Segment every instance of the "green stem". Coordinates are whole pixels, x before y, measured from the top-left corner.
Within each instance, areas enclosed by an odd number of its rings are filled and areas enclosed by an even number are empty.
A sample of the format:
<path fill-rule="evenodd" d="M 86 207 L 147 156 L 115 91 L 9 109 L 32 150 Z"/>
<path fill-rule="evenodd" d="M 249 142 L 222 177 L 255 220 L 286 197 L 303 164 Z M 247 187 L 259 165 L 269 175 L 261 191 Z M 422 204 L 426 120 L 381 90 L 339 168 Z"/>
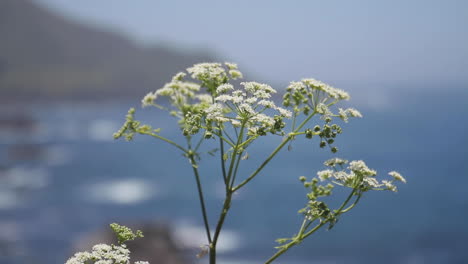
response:
<path fill-rule="evenodd" d="M 162 140 L 176 147 L 181 150 L 185 153 L 188 153 L 189 151 L 176 143 L 166 138 L 154 133 L 148 132 L 146 132 L 138 131 L 138 133 L 145 135 L 153 136 L 154 137 Z"/>
<path fill-rule="evenodd" d="M 287 138 L 282 141 L 267 158 L 250 176 L 238 185 L 237 186 L 233 188 L 233 193 L 241 188 L 256 176 L 273 158 L 293 137 L 298 132 L 316 113 L 315 111 L 309 115 L 294 131 L 289 134 Z"/>
<path fill-rule="evenodd" d="M 304 231 L 305 230 L 306 230 L 307 217 L 306 219 L 305 216 L 299 231 L 298 233 L 298 237 L 301 238 Z"/>
<path fill-rule="evenodd" d="M 227 179 L 227 183 L 229 184 L 232 177 L 235 161 L 237 157 L 239 154 L 237 153 L 240 147 L 240 145 L 243 139 L 244 130 L 245 126 L 245 123 L 242 123 L 242 124 L 238 137 L 236 144 L 233 150 L 233 154 L 231 158 L 231 162 L 229 167 Z"/>
<path fill-rule="evenodd" d="M 210 230 L 207 216 L 202 187 L 197 167 L 193 152 L 189 152 L 189 157 L 192 164 L 192 168 L 194 173 L 197 185 L 198 193 L 201 206 L 204 223 L 205 229 L 209 243 L 211 243 L 212 242 Z"/>
<path fill-rule="evenodd" d="M 204 139 L 205 139 L 202 135 L 199 140 L 194 149 L 194 153 L 195 151 L 196 153 L 202 144 Z"/>
<path fill-rule="evenodd" d="M 341 212 L 343 209 L 354 195 L 356 190 L 356 188 L 353 188 L 353 189 L 350 194 L 349 194 L 347 198 L 337 210 L 335 210 L 335 213 L 337 216 L 343 212 Z"/>
<path fill-rule="evenodd" d="M 352 205 L 351 205 L 347 208 L 342 210 L 341 213 L 345 213 L 347 212 L 356 206 L 362 196 L 363 195 L 358 195 L 358 196 Z"/>
<path fill-rule="evenodd" d="M 297 237 L 292 241 L 288 244 L 283 247 L 279 250 L 269 259 L 264 264 L 268 264 L 272 262 L 292 247 L 300 243 L 301 241 L 314 233 L 323 226 L 331 220 L 322 221 L 312 229 L 307 232 L 308 233 L 303 234 L 305 229 L 306 231 L 311 222 L 306 224 L 306 219 L 304 219 L 299 233 Z M 335 216 L 338 216 L 348 211 L 354 207 L 360 199 L 361 195 L 359 195 L 355 202 L 349 207 L 343 210 L 343 209 L 348 203 L 355 193 L 356 189 L 353 189 L 351 193 L 349 194 L 347 198 L 337 210 L 335 210 Z"/>
<path fill-rule="evenodd" d="M 231 204 L 232 191 L 228 189 L 226 194 L 226 198 L 223 205 L 223 208 L 220 215 L 213 238 L 212 242 L 210 244 L 210 264 L 215 264 L 216 262 L 216 248 L 219 236 L 223 225 L 227 214 L 230 208 Z"/>
<path fill-rule="evenodd" d="M 212 241 L 210 244 L 210 264 L 216 264 L 216 248 L 219 236 L 227 214 L 230 208 L 231 204 L 232 195 L 233 191 L 231 189 L 229 184 L 233 175 L 236 160 L 239 155 L 239 158 L 241 154 L 238 154 L 239 146 L 243 139 L 243 134 L 245 126 L 245 123 L 242 123 L 241 129 L 238 137 L 237 142 L 233 150 L 233 154 L 231 158 L 231 162 L 229 168 L 226 181 L 226 197 L 223 206 L 213 237 Z"/>
<path fill-rule="evenodd" d="M 231 182 L 229 184 L 229 189 L 233 189 L 232 188 L 235 182 L 235 180 L 237 173 L 240 162 L 240 161 L 242 158 L 242 156 L 243 152 L 242 152 L 237 156 L 237 160 L 235 165 L 233 174 L 231 178 Z"/>
<path fill-rule="evenodd" d="M 250 176 L 238 185 L 235 187 L 233 189 L 234 192 L 240 189 L 241 188 L 251 180 L 268 164 L 273 158 L 283 147 L 285 145 L 290 141 L 291 137 L 287 137 L 286 139 L 282 141 L 282 142 L 267 158 Z"/>
<path fill-rule="evenodd" d="M 235 146 L 230 139 L 225 138 L 221 133 L 213 133 L 217 136 L 222 140 L 227 143 L 233 148 L 235 147 Z M 225 135 L 228 136 L 228 134 Z"/>
<path fill-rule="evenodd" d="M 219 138 L 220 150 L 220 159 L 222 171 L 224 182 L 226 186 L 227 184 L 227 178 L 225 165 L 224 158 L 224 144 L 222 139 L 221 137 Z M 222 131 L 220 131 L 219 135 L 222 136 Z"/>

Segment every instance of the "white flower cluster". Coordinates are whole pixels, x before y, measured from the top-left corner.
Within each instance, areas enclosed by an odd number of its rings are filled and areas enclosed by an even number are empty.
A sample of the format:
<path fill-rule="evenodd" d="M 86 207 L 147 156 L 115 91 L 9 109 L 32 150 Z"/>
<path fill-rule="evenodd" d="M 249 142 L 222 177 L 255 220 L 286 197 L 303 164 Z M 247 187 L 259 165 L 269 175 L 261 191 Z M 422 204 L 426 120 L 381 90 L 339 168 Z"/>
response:
<path fill-rule="evenodd" d="M 349 108 L 345 109 L 339 108 L 339 116 L 344 122 L 348 122 L 349 117 L 355 117 L 362 118 L 362 114 L 357 110 L 353 108 Z"/>
<path fill-rule="evenodd" d="M 312 79 L 302 79 L 301 82 L 291 82 L 289 86 L 287 87 L 285 95 L 283 97 L 283 105 L 287 107 L 292 106 L 294 109 L 295 114 L 302 112 L 306 115 L 312 110 L 322 115 L 322 119 L 329 122 L 333 116 L 340 116 L 338 115 L 334 115 L 328 107 L 342 100 L 348 100 L 350 97 L 348 93 L 340 89 L 335 88 L 318 80 Z M 350 116 L 360 116 L 360 113 L 353 109 L 348 109 L 343 115 L 346 119 Z"/>
<path fill-rule="evenodd" d="M 227 82 L 230 79 L 236 79 L 244 77 L 237 67 L 237 64 L 231 63 L 226 62 L 225 65 L 228 69 L 228 71 L 224 68 L 222 64 L 218 63 L 202 63 L 196 64 L 192 67 L 186 69 L 190 73 L 192 78 L 201 81 L 203 86 L 204 86 L 211 90 L 220 85 Z"/>
<path fill-rule="evenodd" d="M 225 64 L 228 68 L 229 70 L 228 72 L 232 80 L 233 79 L 243 78 L 243 74 L 238 70 L 237 64 L 233 63 L 226 62 Z"/>
<path fill-rule="evenodd" d="M 210 80 L 217 80 L 222 81 L 226 76 L 226 72 L 225 70 L 220 63 L 198 63 L 200 64 L 195 64 L 193 67 L 187 68 L 187 73 L 188 71 L 193 79 L 197 79 L 201 81 Z"/>
<path fill-rule="evenodd" d="M 269 85 L 255 82 L 241 82 L 242 89 L 235 89 L 233 85 L 229 84 L 224 84 L 217 87 L 216 92 L 215 103 L 205 110 L 207 121 L 222 122 L 220 123 L 229 122 L 236 127 L 242 124 L 249 129 L 250 133 L 254 134 L 263 133 L 258 130 L 269 131 L 277 124 L 279 120 L 267 114 L 269 110 L 277 111 L 277 117 L 284 118 L 291 118 L 291 112 L 281 107 L 278 107 L 270 98 L 277 91 Z"/>
<path fill-rule="evenodd" d="M 317 172 L 317 176 L 321 181 L 330 180 L 337 184 L 352 188 L 359 187 L 362 191 L 375 190 L 388 190 L 396 192 L 398 188 L 393 184 L 396 180 L 405 183 L 407 182 L 398 172 L 393 171 L 388 174 L 394 179 L 392 181 L 384 180 L 380 182 L 376 179 L 377 171 L 370 169 L 363 160 L 351 161 L 347 167 L 349 172 L 342 170 L 337 170 L 336 165 L 342 166 L 348 163 L 346 160 L 336 158 L 327 161 L 323 164 L 334 169 L 328 169 Z"/>
<path fill-rule="evenodd" d="M 240 87 L 235 87 L 228 82 L 234 79 L 241 78 L 242 74 L 234 63 L 200 63 L 186 69 L 193 81 L 184 80 L 186 73 L 181 72 L 174 76 L 171 82 L 154 92 L 146 95 L 142 100 L 143 107 L 154 106 L 171 111 L 171 114 L 180 118 L 180 123 L 184 135 L 195 134 L 204 129 L 208 138 L 213 135 L 212 129 L 216 129 L 226 122 L 235 127 L 243 126 L 248 129 L 249 136 L 264 135 L 268 132 L 275 134 L 283 134 L 283 129 L 285 125 L 284 118 L 291 118 L 293 114 L 287 107 L 292 107 L 295 117 L 300 111 L 307 115 L 311 111 L 320 114 L 322 119 L 329 123 L 333 117 L 339 117 L 346 121 L 351 117 L 359 117 L 363 116 L 356 110 L 351 108 L 345 109 L 339 109 L 339 114 L 334 114 L 329 107 L 340 100 L 349 99 L 349 95 L 344 91 L 333 87 L 315 79 L 304 79 L 299 82 L 291 82 L 283 99 L 283 104 L 285 108 L 277 106 L 271 98 L 277 91 L 267 84 L 255 82 L 242 82 Z M 175 110 L 157 105 L 154 101 L 161 96 L 168 97 Z"/>
<path fill-rule="evenodd" d="M 187 74 L 183 72 L 178 73 L 172 78 L 171 82 L 167 83 L 161 88 L 153 92 L 148 93 L 141 101 L 143 107 L 154 106 L 166 109 L 154 103 L 156 99 L 161 96 L 168 97 L 171 103 L 177 110 L 172 113 L 177 113 L 178 117 L 183 117 L 189 112 L 193 112 L 195 107 L 198 113 L 200 109 L 206 108 L 213 103 L 212 95 L 215 95 L 214 90 L 219 86 L 226 83 L 231 79 L 242 78 L 242 73 L 237 69 L 237 65 L 233 63 L 225 63 L 226 69 L 221 63 L 200 63 L 186 69 L 190 76 L 195 81 L 190 81 L 184 80 Z M 202 87 L 206 88 L 207 93 L 200 92 Z"/>
<path fill-rule="evenodd" d="M 335 88 L 327 84 L 317 80 L 313 79 L 302 79 L 302 83 L 306 85 L 312 89 L 313 90 L 320 91 L 324 93 L 329 97 L 338 100 L 349 100 L 350 98 L 349 94 L 343 90 Z"/>
<path fill-rule="evenodd" d="M 92 247 L 92 252 L 78 252 L 64 264 L 125 264 L 130 264 L 130 252 L 124 244 L 120 246 L 103 244 L 98 244 Z M 144 261 L 138 261 L 134 264 L 149 264 L 148 262 Z"/>
<path fill-rule="evenodd" d="M 200 98 L 204 98 L 210 96 L 207 94 L 197 94 L 200 90 L 200 85 L 192 82 L 184 81 L 185 73 L 181 72 L 173 77 L 171 82 L 167 83 L 161 88 L 153 92 L 148 93 L 142 100 L 142 106 L 144 107 L 154 105 L 154 101 L 160 96 L 164 96 L 169 97 L 172 104 L 180 109 L 185 105 L 189 104 L 191 99 L 195 98 L 200 100 Z"/>

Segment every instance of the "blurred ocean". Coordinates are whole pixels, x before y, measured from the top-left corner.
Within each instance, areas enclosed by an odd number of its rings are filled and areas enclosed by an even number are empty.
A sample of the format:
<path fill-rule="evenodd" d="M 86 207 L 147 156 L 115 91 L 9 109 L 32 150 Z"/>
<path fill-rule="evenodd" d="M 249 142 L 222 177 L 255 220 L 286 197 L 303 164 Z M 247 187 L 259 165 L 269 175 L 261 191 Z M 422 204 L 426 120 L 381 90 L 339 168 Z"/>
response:
<path fill-rule="evenodd" d="M 171 224 L 175 237 L 194 247 L 204 244 L 204 235 L 194 179 L 189 164 L 179 152 L 163 142 L 140 136 L 130 143 L 123 140 L 113 141 L 112 135 L 120 126 L 129 107 L 137 104 L 125 102 L 94 104 L 43 104 L 2 106 L 0 136 L 0 263 L 64 263 L 71 254 L 72 242 L 86 233 L 105 228 L 112 222 L 164 221 Z M 340 150 L 336 156 L 351 160 L 362 159 L 382 176 L 394 169 L 407 178 L 409 184 L 399 186 L 399 193 L 382 192 L 368 193 L 357 207 L 343 216 L 333 230 L 320 232 L 279 259 L 278 263 L 468 263 L 468 202 L 467 117 L 466 92 L 461 96 L 434 96 L 426 99 L 407 96 L 385 109 L 361 109 L 365 118 L 342 125 L 344 132 L 335 144 Z M 302 218 L 296 212 L 305 205 L 305 190 L 297 179 L 301 174 L 309 178 L 323 168 L 323 161 L 334 156 L 329 151 L 318 148 L 318 140 L 297 139 L 292 145 L 292 151 L 283 150 L 252 183 L 235 196 L 221 239 L 219 253 L 223 263 L 262 263 L 274 253 L 275 238 L 292 236 L 299 227 Z M 200 165 L 211 225 L 215 224 L 222 202 L 223 187 L 218 172 L 219 159 L 204 154 Z M 268 140 L 260 139 L 240 171 L 239 180 L 246 176 L 282 140 L 271 136 Z M 178 132 L 170 118 L 155 109 L 139 109 L 136 118 L 162 129 L 162 134 L 175 139 Z"/>

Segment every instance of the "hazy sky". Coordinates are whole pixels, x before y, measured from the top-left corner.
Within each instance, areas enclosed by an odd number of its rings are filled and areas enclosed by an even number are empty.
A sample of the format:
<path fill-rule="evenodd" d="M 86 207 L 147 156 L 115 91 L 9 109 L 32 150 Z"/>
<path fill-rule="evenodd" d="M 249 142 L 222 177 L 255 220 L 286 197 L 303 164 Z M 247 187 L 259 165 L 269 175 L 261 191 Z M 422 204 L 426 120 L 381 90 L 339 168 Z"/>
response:
<path fill-rule="evenodd" d="M 383 81 L 438 82 L 455 81 L 468 82 L 468 1 L 434 1 L 430 0 L 420 1 L 403 0 L 385 1 L 373 0 L 335 1 L 331 0 L 311 1 L 245 1 L 199 0 L 195 1 L 119 0 L 36 0 L 79 20 L 91 24 L 96 24 L 121 32 L 142 43 L 172 43 L 188 48 L 214 49 L 219 55 L 235 62 L 265 79 L 281 81 L 312 77 L 326 81 L 331 80 L 336 82 L 349 81 L 379 82 Z"/>

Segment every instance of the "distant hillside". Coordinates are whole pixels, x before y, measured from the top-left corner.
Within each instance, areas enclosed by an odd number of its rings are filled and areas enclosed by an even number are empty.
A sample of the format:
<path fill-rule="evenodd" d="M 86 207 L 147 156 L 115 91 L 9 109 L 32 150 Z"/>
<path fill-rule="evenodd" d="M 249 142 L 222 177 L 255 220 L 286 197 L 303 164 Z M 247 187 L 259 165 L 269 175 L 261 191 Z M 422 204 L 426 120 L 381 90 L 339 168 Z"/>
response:
<path fill-rule="evenodd" d="M 171 48 L 158 46 L 147 48 L 140 47 L 121 35 L 81 25 L 68 20 L 39 6 L 31 0 L 0 0 L 0 101 L 15 99 L 84 99 L 112 97 L 139 97 L 149 90 L 157 88 L 166 82 L 174 73 L 194 63 L 204 61 L 214 61 L 214 57 L 206 52 L 192 53 L 183 52 Z"/>

